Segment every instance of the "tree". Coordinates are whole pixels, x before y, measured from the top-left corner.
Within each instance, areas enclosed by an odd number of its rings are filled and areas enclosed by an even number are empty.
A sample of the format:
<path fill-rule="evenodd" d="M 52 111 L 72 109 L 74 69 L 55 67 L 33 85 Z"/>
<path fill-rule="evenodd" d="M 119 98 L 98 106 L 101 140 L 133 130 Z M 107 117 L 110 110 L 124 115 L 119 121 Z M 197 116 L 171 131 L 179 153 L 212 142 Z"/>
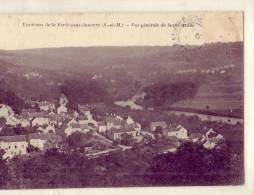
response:
<path fill-rule="evenodd" d="M 41 110 L 38 104 L 39 103 L 36 103 L 34 109 L 35 107 L 36 112 L 40 112 Z"/>
<path fill-rule="evenodd" d="M 3 154 L 4 156 L 5 151 L 1 149 L 0 152 L 0 188 L 6 188 L 6 186 L 8 178 L 8 168 L 6 163 L 7 163 L 5 159 L 3 159 Z"/>
<path fill-rule="evenodd" d="M 131 145 L 133 143 L 133 139 L 132 136 L 126 133 L 125 133 L 121 135 L 121 144 L 126 145 Z"/>

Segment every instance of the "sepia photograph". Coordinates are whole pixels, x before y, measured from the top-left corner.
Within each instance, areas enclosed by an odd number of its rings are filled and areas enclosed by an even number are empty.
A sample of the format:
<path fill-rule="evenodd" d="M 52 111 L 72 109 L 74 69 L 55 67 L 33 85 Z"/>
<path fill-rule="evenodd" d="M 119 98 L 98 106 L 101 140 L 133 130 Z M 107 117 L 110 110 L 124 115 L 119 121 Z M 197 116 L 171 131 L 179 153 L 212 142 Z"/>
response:
<path fill-rule="evenodd" d="M 34 14 L 0 14 L 0 189 L 34 189 L 126 187 L 213 186 L 241 186 L 245 184 L 244 157 L 244 61 L 243 12 L 216 11 L 211 12 L 124 13 Z"/>

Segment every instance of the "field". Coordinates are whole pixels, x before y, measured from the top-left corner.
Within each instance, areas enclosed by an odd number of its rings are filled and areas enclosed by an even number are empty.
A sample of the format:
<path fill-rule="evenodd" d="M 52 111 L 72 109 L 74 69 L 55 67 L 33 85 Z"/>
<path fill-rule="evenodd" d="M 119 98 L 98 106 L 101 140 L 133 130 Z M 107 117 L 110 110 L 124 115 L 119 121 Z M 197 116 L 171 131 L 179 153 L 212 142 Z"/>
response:
<path fill-rule="evenodd" d="M 171 105 L 170 107 L 173 108 L 178 108 L 185 109 L 183 108 L 217 112 L 215 113 L 226 115 L 230 115 L 235 116 L 242 117 L 244 104 L 243 95 L 243 89 L 242 85 L 239 81 L 238 83 L 224 84 L 217 84 L 219 85 L 211 84 L 205 84 L 201 86 L 198 90 L 197 94 L 192 98 L 185 99 L 177 102 Z"/>

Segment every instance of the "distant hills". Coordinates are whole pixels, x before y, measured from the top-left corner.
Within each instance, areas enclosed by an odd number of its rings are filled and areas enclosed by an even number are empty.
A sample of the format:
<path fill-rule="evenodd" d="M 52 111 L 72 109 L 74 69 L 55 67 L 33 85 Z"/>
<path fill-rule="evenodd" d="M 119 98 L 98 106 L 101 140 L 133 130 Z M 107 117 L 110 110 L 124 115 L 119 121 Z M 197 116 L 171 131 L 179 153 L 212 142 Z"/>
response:
<path fill-rule="evenodd" d="M 239 42 L 233 43 L 219 43 L 207 44 L 200 46 L 182 46 L 178 45 L 172 46 L 135 46 L 117 47 L 113 46 L 97 47 L 77 47 L 55 48 L 32 49 L 5 51 L 0 51 L 0 58 L 15 65 L 20 65 L 32 67 L 37 67 L 49 69 L 67 69 L 75 72 L 79 72 L 85 68 L 90 67 L 93 71 L 98 67 L 117 66 L 121 65 L 128 68 L 135 68 L 140 71 L 145 67 L 160 66 L 161 68 L 177 70 L 184 68 L 190 68 L 197 67 L 201 68 L 213 66 L 220 64 L 228 64 L 233 63 L 237 65 L 242 65 L 243 53 L 243 43 Z"/>
<path fill-rule="evenodd" d="M 0 89 L 11 90 L 23 98 L 29 97 L 52 99 L 58 97 L 66 81 L 78 82 L 80 87 L 83 81 L 85 87 L 90 81 L 95 86 L 98 93 L 100 95 L 99 89 L 106 89 L 108 95 L 106 101 L 110 100 L 109 96 L 115 100 L 129 98 L 137 92 L 148 86 L 153 93 L 153 84 L 156 84 L 156 89 L 160 89 L 158 85 L 167 83 L 188 82 L 195 83 L 202 88 L 197 90 L 198 96 L 211 96 L 216 92 L 217 88 L 209 92 L 210 84 L 217 85 L 225 85 L 223 91 L 228 91 L 235 94 L 242 93 L 243 85 L 243 42 L 235 42 L 233 43 L 215 43 L 198 46 L 183 46 L 179 45 L 169 46 L 135 46 L 117 47 L 113 46 L 97 47 L 76 47 L 54 48 L 31 49 L 19 50 L 0 50 Z M 92 95 L 87 94 L 83 96 L 90 99 L 99 99 L 95 97 L 97 93 L 92 93 Z M 237 90 L 230 85 L 231 82 L 237 83 Z M 91 88 L 87 87 L 87 89 L 82 89 L 84 93 L 88 93 Z M 226 96 L 230 95 L 228 92 L 221 95 Z"/>

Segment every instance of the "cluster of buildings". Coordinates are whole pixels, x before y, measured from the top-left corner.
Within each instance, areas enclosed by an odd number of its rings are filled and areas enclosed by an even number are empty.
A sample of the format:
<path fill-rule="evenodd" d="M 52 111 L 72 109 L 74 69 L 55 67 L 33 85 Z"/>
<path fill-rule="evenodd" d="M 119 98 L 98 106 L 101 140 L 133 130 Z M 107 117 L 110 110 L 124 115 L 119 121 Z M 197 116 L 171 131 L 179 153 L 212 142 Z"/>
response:
<path fill-rule="evenodd" d="M 88 106 L 86 105 L 78 105 L 78 111 L 69 111 L 67 108 L 68 101 L 65 95 L 61 95 L 60 100 L 57 107 L 54 103 L 44 101 L 42 102 L 29 102 L 32 108 L 23 109 L 21 113 L 18 115 L 13 112 L 12 108 L 6 105 L 0 105 L 0 118 L 3 119 L 0 123 L 0 132 L 5 128 L 11 128 L 16 127 L 25 129 L 28 133 L 26 135 L 0 136 L 0 149 L 5 150 L 4 158 L 11 158 L 19 154 L 26 154 L 29 144 L 41 150 L 45 150 L 45 144 L 53 141 L 54 140 L 50 147 L 56 147 L 62 140 L 63 133 L 68 136 L 75 132 L 89 133 L 94 134 L 100 133 L 112 141 L 120 141 L 123 134 L 129 134 L 134 140 L 140 133 L 141 125 L 133 120 L 130 116 L 126 120 L 115 114 L 109 114 L 100 120 L 95 120 Z"/>
<path fill-rule="evenodd" d="M 176 143 L 174 147 L 178 147 L 180 145 L 179 142 L 182 141 L 186 141 L 194 143 L 199 143 L 203 145 L 205 149 L 211 149 L 215 148 L 220 141 L 224 139 L 224 137 L 220 134 L 214 131 L 212 128 L 208 129 L 205 128 L 205 133 L 200 133 L 200 131 L 193 133 L 189 133 L 187 129 L 186 129 L 181 125 L 173 125 L 169 124 L 169 125 L 164 121 L 158 121 L 154 122 L 151 122 L 150 127 L 150 131 L 154 134 L 156 133 L 169 139 Z"/>
<path fill-rule="evenodd" d="M 19 154 L 27 154 L 29 146 L 32 146 L 42 151 L 49 148 L 59 146 L 63 140 L 63 136 L 69 136 L 75 132 L 89 133 L 92 135 L 99 135 L 112 142 L 117 141 L 119 144 L 126 135 L 130 138 L 137 141 L 142 140 L 145 133 L 151 135 L 153 139 L 157 135 L 165 137 L 172 143 L 169 151 L 174 152 L 180 145 L 180 143 L 187 141 L 195 143 L 201 143 L 206 149 L 212 149 L 223 139 L 222 135 L 217 133 L 211 129 L 208 129 L 205 134 L 197 133 L 189 133 L 188 130 L 181 125 L 174 125 L 168 124 L 164 121 L 155 121 L 150 123 L 150 130 L 142 131 L 141 124 L 135 121 L 132 117 L 128 116 L 124 118 L 114 113 L 99 117 L 95 116 L 91 113 L 91 107 L 88 105 L 78 105 L 78 110 L 68 110 L 67 107 L 68 101 L 65 95 L 61 95 L 59 102 L 56 104 L 44 101 L 42 102 L 34 102 L 30 101 L 31 108 L 23 109 L 19 115 L 15 114 L 9 106 L 1 104 L 0 107 L 0 132 L 5 128 L 22 128 L 26 131 L 25 135 L 4 136 L 0 136 L 0 149 L 5 150 L 4 158 L 11 158 Z"/>

